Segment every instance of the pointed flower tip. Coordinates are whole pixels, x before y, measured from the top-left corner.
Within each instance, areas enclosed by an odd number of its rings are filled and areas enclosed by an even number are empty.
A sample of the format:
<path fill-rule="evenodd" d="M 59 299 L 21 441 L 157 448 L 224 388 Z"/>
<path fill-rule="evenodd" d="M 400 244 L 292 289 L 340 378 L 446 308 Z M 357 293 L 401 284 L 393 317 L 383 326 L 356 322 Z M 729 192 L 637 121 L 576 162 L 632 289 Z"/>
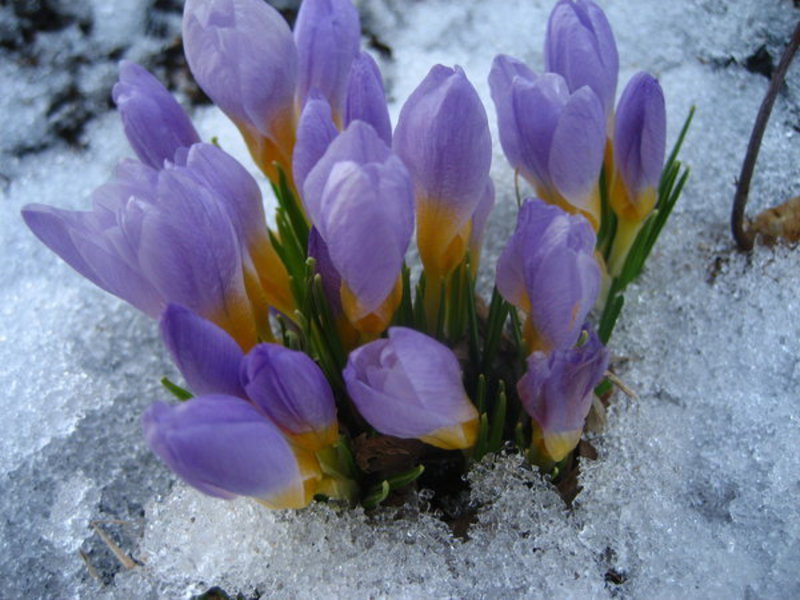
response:
<path fill-rule="evenodd" d="M 359 348 L 351 353 L 344 371 L 344 377 L 348 392 L 362 416 L 381 433 L 403 438 L 417 438 L 443 448 L 460 450 L 475 444 L 478 418 L 477 412 L 464 391 L 458 362 L 450 349 L 422 333 L 402 327 L 389 328 L 389 339 L 380 339 Z"/>

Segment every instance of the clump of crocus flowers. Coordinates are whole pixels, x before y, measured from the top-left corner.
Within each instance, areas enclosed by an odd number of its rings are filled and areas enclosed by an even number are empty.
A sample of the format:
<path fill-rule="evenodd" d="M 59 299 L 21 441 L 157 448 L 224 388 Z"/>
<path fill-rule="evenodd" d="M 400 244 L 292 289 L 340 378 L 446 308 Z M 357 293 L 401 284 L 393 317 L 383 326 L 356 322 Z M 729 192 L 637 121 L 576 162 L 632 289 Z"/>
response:
<path fill-rule="evenodd" d="M 545 42 L 545 72 L 538 73 L 514 58 L 498 55 L 488 76 L 503 149 L 514 171 L 532 187 L 532 197 L 518 197 L 518 225 L 496 264 L 496 287 L 488 305 L 475 295 L 483 232 L 495 201 L 489 116 L 462 68 L 435 65 L 404 104 L 392 130 L 380 70 L 371 55 L 361 50 L 359 17 L 350 0 L 304 0 L 292 32 L 281 16 L 263 0 L 187 0 L 183 19 L 184 49 L 197 83 L 238 127 L 258 167 L 271 184 L 278 203 L 273 228 L 268 228 L 259 182 L 220 146 L 203 142 L 180 105 L 155 77 L 136 64 L 123 62 L 113 96 L 136 159 L 122 160 L 110 181 L 93 192 L 91 209 L 81 213 L 32 204 L 22 211 L 30 230 L 80 274 L 159 321 L 162 337 L 186 384 L 163 383 L 181 402 L 154 404 L 143 416 L 144 435 L 153 451 L 188 484 L 221 499 L 247 495 L 272 508 L 301 508 L 317 498 L 374 506 L 423 475 L 427 463 L 452 457 L 456 469 L 501 448 L 516 449 L 554 476 L 573 457 L 590 410 L 609 389 L 607 343 L 621 307 L 624 288 L 638 274 L 687 178 L 676 158 L 686 127 L 665 166 L 666 123 L 663 90 L 646 72 L 634 75 L 614 108 L 618 74 L 617 48 L 606 16 L 592 0 L 559 0 L 550 15 Z M 414 238 L 423 271 L 414 281 L 406 262 Z"/>

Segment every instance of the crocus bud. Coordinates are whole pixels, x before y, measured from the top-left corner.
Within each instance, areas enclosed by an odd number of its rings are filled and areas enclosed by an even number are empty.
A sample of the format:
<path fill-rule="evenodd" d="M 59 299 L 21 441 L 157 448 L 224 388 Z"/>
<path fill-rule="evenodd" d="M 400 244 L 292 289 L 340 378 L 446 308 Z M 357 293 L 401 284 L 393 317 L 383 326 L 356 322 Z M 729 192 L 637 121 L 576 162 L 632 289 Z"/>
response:
<path fill-rule="evenodd" d="M 600 99 L 608 126 L 608 137 L 612 135 L 614 105 L 619 69 L 619 58 L 613 33 L 606 17 L 601 8 L 591 0 L 560 0 L 553 9 L 549 18 L 544 48 L 545 71 L 561 74 L 572 93 L 585 85 L 590 87 Z"/>
<path fill-rule="evenodd" d="M 498 261 L 496 272 L 496 286 L 505 299 L 526 313 L 525 336 L 530 351 L 550 352 L 571 347 L 578 339 L 583 322 L 596 301 L 600 286 L 600 270 L 594 256 L 595 235 L 589 223 L 579 215 L 571 215 L 538 199 L 525 201 L 519 212 L 516 229 Z"/>
<path fill-rule="evenodd" d="M 297 47 L 298 61 L 298 98 L 302 107 L 310 91 L 317 90 L 330 102 L 336 124 L 342 127 L 348 78 L 352 63 L 359 51 L 360 35 L 360 24 L 357 10 L 350 0 L 305 0 L 300 6 L 294 28 L 294 39 Z"/>
<path fill-rule="evenodd" d="M 272 163 L 276 160 L 290 174 L 295 121 L 295 94 L 297 78 L 297 53 L 291 31 L 282 16 L 267 3 L 260 0 L 187 0 L 184 10 L 183 25 L 184 50 L 192 73 L 203 90 L 239 127 L 255 160 L 266 174 L 275 182 L 277 175 Z"/>
<path fill-rule="evenodd" d="M 246 398 L 246 394 L 240 382 L 239 375 L 240 366 L 244 356 L 242 350 L 232 337 L 214 323 L 202 318 L 183 306 L 169 303 L 161 318 L 160 325 L 161 335 L 169 352 L 192 392 L 196 395 L 221 394 Z"/>
<path fill-rule="evenodd" d="M 297 136 L 293 154 L 292 164 L 294 180 L 296 187 L 302 193 L 304 183 L 308 174 L 324 154 L 330 144 L 338 136 L 338 131 L 334 125 L 330 105 L 322 95 L 312 92 L 306 102 L 301 115 L 297 130 Z"/>
<path fill-rule="evenodd" d="M 344 122 L 345 126 L 356 120 L 362 120 L 371 125 L 382 140 L 390 146 L 392 142 L 392 131 L 381 73 L 374 59 L 367 53 L 362 51 L 353 62 L 349 75 L 345 105 Z"/>
<path fill-rule="evenodd" d="M 408 168 L 414 183 L 417 217 L 417 241 L 422 262 L 429 278 L 447 276 L 464 258 L 470 241 L 471 219 L 485 193 L 491 162 L 491 140 L 486 113 L 476 91 L 459 67 L 452 69 L 437 64 L 406 102 L 401 111 L 394 137 L 394 148 Z"/>
<path fill-rule="evenodd" d="M 360 413 L 375 429 L 384 434 L 402 438 L 416 438 L 443 449 L 465 449 L 475 445 L 478 428 L 478 413 L 466 394 L 458 361 L 450 349 L 433 339 L 417 331 L 400 327 L 389 328 L 388 339 L 379 339 L 357 349 L 350 354 L 344 373 L 344 377 L 348 392 Z"/>
<path fill-rule="evenodd" d="M 163 167 L 165 161 L 173 161 L 178 148 L 188 147 L 201 140 L 188 117 L 179 104 L 157 79 L 141 66 L 129 61 L 121 61 L 119 81 L 112 88 L 112 97 L 119 110 L 125 133 L 134 151 L 142 162 L 157 169 Z"/>
<path fill-rule="evenodd" d="M 612 275 L 619 275 L 629 251 L 645 219 L 650 215 L 657 201 L 657 190 L 664 162 L 666 142 L 666 119 L 665 102 L 662 90 L 657 80 L 646 72 L 639 72 L 630 80 L 621 97 L 617 107 L 613 152 L 614 169 L 610 190 L 610 204 L 618 218 L 617 227 L 609 261 L 609 269 Z"/>
<path fill-rule="evenodd" d="M 630 81 L 623 92 L 617 107 L 617 115 L 614 136 L 614 181 L 612 186 L 611 205 L 620 218 L 631 221 L 641 221 L 649 215 L 656 201 L 656 193 L 664 162 L 666 143 L 666 116 L 664 95 L 660 85 L 656 79 L 647 73 L 639 72 Z"/>
<path fill-rule="evenodd" d="M 241 367 L 241 381 L 250 399 L 296 444 L 313 452 L 335 443 L 338 435 L 338 428 L 334 398 L 329 384 L 319 367 L 305 353 L 291 350 L 279 345 L 266 343 L 255 346 L 245 358 Z"/>
<path fill-rule="evenodd" d="M 552 72 L 537 76 L 518 61 L 507 56 L 497 56 L 494 61 L 489 81 L 498 116 L 498 123 L 501 145 L 511 165 L 536 189 L 537 195 L 549 203 L 555 204 L 572 213 L 581 213 L 589 219 L 596 231 L 600 223 L 600 204 L 598 182 L 604 155 L 606 137 L 606 123 L 602 105 L 597 96 L 589 87 L 585 86 L 571 93 L 563 77 Z"/>
<path fill-rule="evenodd" d="M 271 508 L 301 508 L 310 504 L 321 476 L 318 463 L 309 453 L 294 448 L 275 425 L 247 401 L 230 396 L 211 395 L 194 398 L 175 407 L 157 402 L 147 410 L 142 420 L 145 437 L 152 450 L 175 472 L 190 485 L 209 495 L 229 499 L 239 496 L 250 496 Z"/>
<path fill-rule="evenodd" d="M 583 430 L 585 419 L 592 405 L 593 391 L 603 378 L 609 362 L 609 352 L 600 342 L 593 330 L 589 330 L 587 342 L 577 347 L 558 350 L 549 355 L 536 351 L 527 358 L 527 373 L 519 380 L 517 388 L 522 405 L 532 418 L 534 427 L 533 440 L 534 457 L 540 462 L 560 462 L 577 446 Z"/>
<path fill-rule="evenodd" d="M 258 320 L 266 329 L 268 321 L 267 310 L 271 306 L 289 315 L 295 309 L 290 287 L 288 272 L 271 243 L 268 232 L 261 193 L 258 184 L 249 172 L 234 158 L 213 144 L 196 144 L 190 148 L 185 157 L 181 157 L 181 165 L 202 184 L 215 192 L 235 228 L 240 241 L 244 267 L 245 284 Z M 259 331 L 264 337 L 268 337 L 268 331 Z"/>
<path fill-rule="evenodd" d="M 401 267 L 413 232 L 413 194 L 407 170 L 369 125 L 361 121 L 354 121 L 334 141 L 305 180 L 303 197 L 307 212 L 326 245 L 330 260 L 341 278 L 340 296 L 343 309 L 353 326 L 367 336 L 379 335 L 388 325 L 402 297 Z"/>

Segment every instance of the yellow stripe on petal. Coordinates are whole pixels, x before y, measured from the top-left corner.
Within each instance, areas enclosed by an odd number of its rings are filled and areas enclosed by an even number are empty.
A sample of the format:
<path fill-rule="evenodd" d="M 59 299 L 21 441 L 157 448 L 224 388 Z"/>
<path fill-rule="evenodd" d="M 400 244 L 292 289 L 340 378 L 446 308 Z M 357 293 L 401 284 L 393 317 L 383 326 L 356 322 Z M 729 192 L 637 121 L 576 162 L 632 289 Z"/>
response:
<path fill-rule="evenodd" d="M 453 271 L 463 260 L 468 249 L 472 225 L 471 219 L 467 219 L 465 223 L 459 227 L 459 218 L 455 211 L 441 202 L 427 199 L 418 199 L 417 208 L 417 242 L 422 263 L 427 274 L 440 278 L 445 277 Z"/>
<path fill-rule="evenodd" d="M 299 434 L 295 434 L 284 432 L 294 445 L 314 453 L 337 442 L 338 438 L 338 424 L 335 420 L 331 425 L 319 431 L 312 431 Z"/>
<path fill-rule="evenodd" d="M 255 498 L 258 502 L 271 509 L 298 509 L 308 506 L 317 492 L 322 478 L 322 474 L 317 460 L 313 453 L 301 448 L 294 448 L 300 474 L 299 479 L 293 482 L 290 487 L 267 498 Z"/>
<path fill-rule="evenodd" d="M 272 137 L 266 137 L 250 125 L 242 123 L 236 123 L 244 139 L 252 157 L 261 170 L 276 186 L 279 181 L 278 172 L 274 164 L 276 162 L 281 165 L 293 189 L 291 159 L 295 142 L 296 113 L 294 106 L 290 105 L 278 114 L 268 125 L 268 130 L 272 133 Z"/>
<path fill-rule="evenodd" d="M 420 436 L 420 440 L 426 443 L 439 448 L 447 450 L 461 450 L 470 448 L 476 444 L 479 426 L 478 412 L 473 409 L 474 413 L 474 417 L 466 421 L 459 424 L 439 429 L 431 433 L 424 436 Z M 470 401 L 465 399 L 466 403 Z"/>
<path fill-rule="evenodd" d="M 295 309 L 295 305 L 291 291 L 289 276 L 285 266 L 266 235 L 249 249 L 254 264 L 268 305 L 273 307 L 287 315 L 292 315 Z"/>
<path fill-rule="evenodd" d="M 395 285 L 388 297 L 378 309 L 372 312 L 368 312 L 343 280 L 340 289 L 340 297 L 344 312 L 353 327 L 368 339 L 362 341 L 368 341 L 377 337 L 388 328 L 401 301 L 403 291 L 402 278 L 398 277 Z"/>
<path fill-rule="evenodd" d="M 257 342 L 257 336 L 256 324 L 249 299 L 245 296 L 225 299 L 225 305 L 212 313 L 208 318 L 223 329 L 235 339 L 244 352 L 248 352 Z"/>

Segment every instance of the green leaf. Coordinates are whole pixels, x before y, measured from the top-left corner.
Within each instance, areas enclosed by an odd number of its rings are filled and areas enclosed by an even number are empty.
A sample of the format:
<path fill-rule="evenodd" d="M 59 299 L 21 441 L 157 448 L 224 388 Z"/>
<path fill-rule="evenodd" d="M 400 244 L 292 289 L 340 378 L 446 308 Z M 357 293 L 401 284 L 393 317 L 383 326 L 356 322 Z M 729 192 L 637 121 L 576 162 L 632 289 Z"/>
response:
<path fill-rule="evenodd" d="M 381 504 L 388 496 L 391 490 L 389 482 L 385 480 L 380 483 L 372 487 L 368 492 L 362 503 L 363 507 L 369 509 L 374 508 Z"/>
<path fill-rule="evenodd" d="M 417 466 L 407 471 L 389 478 L 386 481 L 392 491 L 402 488 L 412 483 L 421 476 L 425 469 L 423 465 L 417 465 Z"/>
<path fill-rule="evenodd" d="M 498 451 L 502 445 L 502 436 L 505 423 L 507 404 L 507 400 L 504 381 L 500 381 L 497 399 L 491 420 L 491 427 L 489 435 L 488 446 L 490 451 Z"/>
<path fill-rule="evenodd" d="M 185 401 L 190 399 L 194 397 L 192 393 L 174 383 L 167 377 L 163 377 L 160 381 L 162 385 L 180 401 Z"/>

